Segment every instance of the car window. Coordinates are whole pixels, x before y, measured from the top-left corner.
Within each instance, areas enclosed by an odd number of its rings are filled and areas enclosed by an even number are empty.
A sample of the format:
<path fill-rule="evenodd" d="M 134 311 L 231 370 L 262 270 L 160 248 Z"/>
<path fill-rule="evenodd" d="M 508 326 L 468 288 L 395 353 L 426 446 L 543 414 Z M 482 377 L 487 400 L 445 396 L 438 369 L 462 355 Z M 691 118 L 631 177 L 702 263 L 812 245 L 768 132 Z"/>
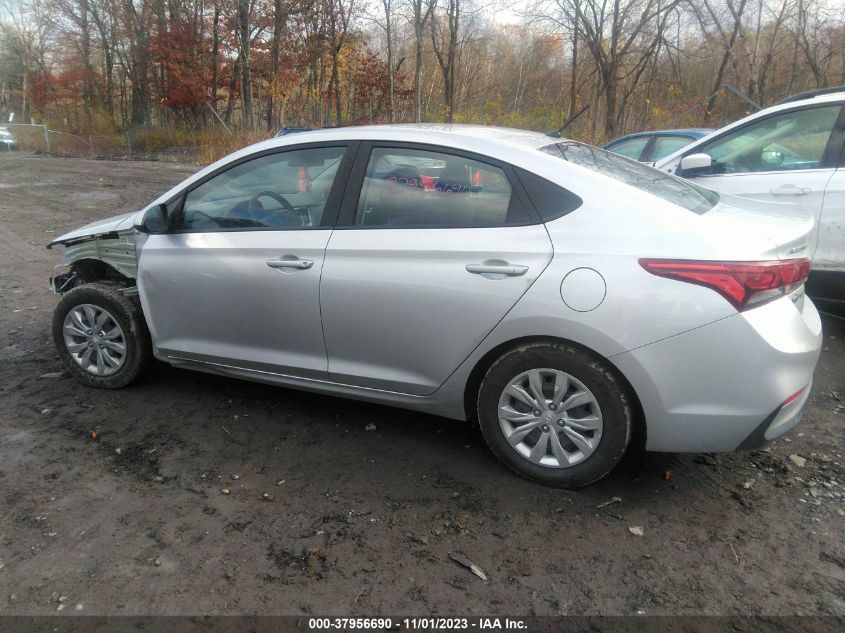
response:
<path fill-rule="evenodd" d="M 355 225 L 370 227 L 480 227 L 527 223 L 532 219 L 520 202 L 503 170 L 495 166 L 465 157 L 445 153 L 407 148 L 376 148 L 371 152 L 355 217 Z"/>
<path fill-rule="evenodd" d="M 773 115 L 747 125 L 733 132 L 728 133 L 695 149 L 695 153 L 706 153 L 712 157 L 712 165 L 706 173 L 719 174 L 808 169 L 819 167 L 840 110 L 840 105 L 806 108 Z"/>
<path fill-rule="evenodd" d="M 638 162 L 601 149 L 572 141 L 566 141 L 542 147 L 541 151 L 587 168 L 615 179 L 696 213 L 702 214 L 714 207 L 719 201 L 719 194 L 695 184 Z"/>
<path fill-rule="evenodd" d="M 640 158 L 643 150 L 649 141 L 650 137 L 644 136 L 631 139 L 623 140 L 608 146 L 607 150 L 626 157 L 636 160 Z"/>
<path fill-rule="evenodd" d="M 658 136 L 652 146 L 649 161 L 657 161 L 682 148 L 689 144 L 695 139 L 691 137 L 681 136 Z"/>
<path fill-rule="evenodd" d="M 189 192 L 185 199 L 178 230 L 187 231 L 273 229 L 296 229 L 320 226 L 327 201 L 341 160 L 345 151 L 345 147 L 322 147 L 279 152 L 259 157 L 239 164 L 215 176 Z"/>
<path fill-rule="evenodd" d="M 583 202 L 580 197 L 558 185 L 523 169 L 517 168 L 518 177 L 532 203 L 544 222 L 550 221 L 560 217 L 580 207 Z"/>

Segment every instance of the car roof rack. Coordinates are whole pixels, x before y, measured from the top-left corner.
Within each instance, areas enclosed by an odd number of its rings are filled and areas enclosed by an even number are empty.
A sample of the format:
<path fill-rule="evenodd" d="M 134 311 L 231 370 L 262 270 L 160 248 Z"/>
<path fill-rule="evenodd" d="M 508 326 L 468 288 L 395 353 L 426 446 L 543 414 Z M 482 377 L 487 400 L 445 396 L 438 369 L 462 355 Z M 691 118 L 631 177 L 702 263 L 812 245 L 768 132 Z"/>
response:
<path fill-rule="evenodd" d="M 837 86 L 825 88 L 802 92 L 784 99 L 776 103 L 775 105 L 780 105 L 804 100 L 832 93 L 845 92 L 845 86 Z"/>

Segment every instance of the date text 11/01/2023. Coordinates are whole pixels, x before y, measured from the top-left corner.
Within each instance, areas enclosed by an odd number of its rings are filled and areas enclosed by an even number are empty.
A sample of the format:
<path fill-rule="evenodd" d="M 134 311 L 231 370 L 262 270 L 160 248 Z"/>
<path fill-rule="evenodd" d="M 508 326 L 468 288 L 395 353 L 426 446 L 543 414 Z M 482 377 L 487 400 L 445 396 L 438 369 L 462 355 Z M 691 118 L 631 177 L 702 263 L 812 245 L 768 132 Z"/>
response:
<path fill-rule="evenodd" d="M 334 618 L 308 618 L 308 630 L 370 630 L 374 631 L 395 630 L 441 630 L 445 631 L 456 630 L 526 630 L 526 624 L 523 620 L 516 618 L 484 617 L 465 618 L 435 617 L 391 618 L 353 618 L 338 617 Z"/>

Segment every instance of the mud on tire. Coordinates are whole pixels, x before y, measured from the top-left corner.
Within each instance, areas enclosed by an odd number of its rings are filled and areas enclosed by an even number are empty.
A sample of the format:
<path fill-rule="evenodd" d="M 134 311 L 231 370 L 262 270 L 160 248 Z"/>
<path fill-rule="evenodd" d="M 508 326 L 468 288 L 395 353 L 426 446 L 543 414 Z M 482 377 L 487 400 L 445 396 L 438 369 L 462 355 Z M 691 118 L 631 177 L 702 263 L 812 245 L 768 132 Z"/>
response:
<path fill-rule="evenodd" d="M 121 286 L 100 283 L 91 283 L 78 286 L 65 294 L 54 311 L 52 329 L 54 344 L 64 366 L 77 379 L 87 385 L 98 388 L 115 389 L 128 385 L 142 373 L 152 360 L 150 336 L 143 315 L 138 307 L 123 295 Z M 109 356 L 101 356 L 97 363 L 97 347 Z M 95 331 L 98 322 L 110 331 Z M 92 348 L 88 357 L 83 358 L 88 348 Z"/>

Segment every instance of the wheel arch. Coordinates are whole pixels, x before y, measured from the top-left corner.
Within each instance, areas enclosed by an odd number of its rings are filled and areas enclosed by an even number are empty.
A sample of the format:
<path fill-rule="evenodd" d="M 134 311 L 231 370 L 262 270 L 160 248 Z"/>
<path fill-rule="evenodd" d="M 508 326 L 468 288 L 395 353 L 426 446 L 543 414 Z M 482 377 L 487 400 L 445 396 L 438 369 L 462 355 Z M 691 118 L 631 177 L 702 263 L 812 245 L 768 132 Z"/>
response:
<path fill-rule="evenodd" d="M 83 258 L 74 261 L 67 266 L 78 275 L 82 283 L 105 282 L 119 282 L 131 285 L 135 285 L 135 281 L 131 278 L 121 272 L 113 265 L 100 259 L 92 258 Z"/>
<path fill-rule="evenodd" d="M 476 402 L 483 378 L 492 364 L 505 353 L 522 346 L 534 343 L 557 343 L 575 347 L 594 358 L 606 366 L 620 382 L 625 390 L 631 402 L 634 418 L 634 426 L 632 440 L 632 445 L 644 447 L 647 434 L 647 425 L 642 405 L 638 396 L 630 381 L 612 361 L 584 345 L 565 338 L 545 335 L 532 335 L 505 341 L 487 351 L 476 363 L 469 375 L 464 388 L 464 410 L 466 418 L 472 424 L 477 424 Z"/>

